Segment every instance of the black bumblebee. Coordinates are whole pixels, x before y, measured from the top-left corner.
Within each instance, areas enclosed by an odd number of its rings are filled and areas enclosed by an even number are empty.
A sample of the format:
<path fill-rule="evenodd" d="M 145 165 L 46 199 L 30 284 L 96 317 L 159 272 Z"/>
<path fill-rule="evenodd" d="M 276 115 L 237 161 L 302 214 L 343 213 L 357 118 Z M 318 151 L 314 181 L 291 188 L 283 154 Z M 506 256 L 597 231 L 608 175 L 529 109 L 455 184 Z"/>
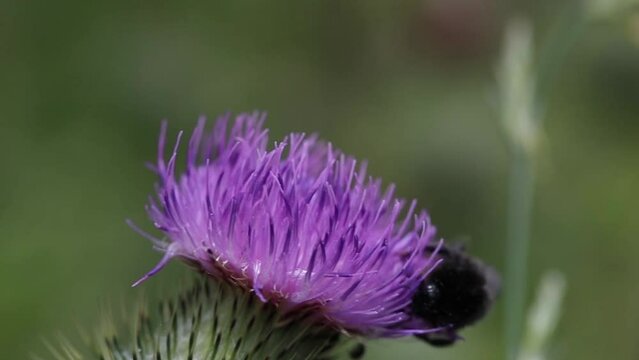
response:
<path fill-rule="evenodd" d="M 424 281 L 419 287 L 412 299 L 412 312 L 433 327 L 444 329 L 434 332 L 416 336 L 434 346 L 448 346 L 453 344 L 461 338 L 457 334 L 458 330 L 474 323 L 483 317 L 491 307 L 499 290 L 500 280 L 495 270 L 485 265 L 477 259 L 465 253 L 463 246 L 456 246 L 448 247 L 442 246 L 436 254 L 442 261 Z M 426 250 L 426 256 L 431 256 L 437 247 L 433 246 Z"/>

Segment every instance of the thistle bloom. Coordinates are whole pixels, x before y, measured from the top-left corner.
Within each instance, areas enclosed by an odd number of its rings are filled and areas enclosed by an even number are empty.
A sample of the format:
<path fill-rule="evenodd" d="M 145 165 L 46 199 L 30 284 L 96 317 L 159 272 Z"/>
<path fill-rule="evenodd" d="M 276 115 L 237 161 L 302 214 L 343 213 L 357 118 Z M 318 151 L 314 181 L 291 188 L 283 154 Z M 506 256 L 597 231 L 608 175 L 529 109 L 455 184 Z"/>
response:
<path fill-rule="evenodd" d="M 180 132 L 168 163 L 165 159 L 166 122 L 162 126 L 159 142 L 157 164 L 151 166 L 158 175 L 157 198 L 151 198 L 146 209 L 156 228 L 165 234 L 165 240 L 154 240 L 156 247 L 165 253 L 157 266 L 133 285 L 139 284 L 159 271 L 173 258 L 181 258 L 208 275 L 255 294 L 264 302 L 273 304 L 283 313 L 310 308 L 316 319 L 344 331 L 370 337 L 393 337 L 429 332 L 429 326 L 411 314 L 410 305 L 415 291 L 436 264 L 435 256 L 424 256 L 427 245 L 433 241 L 435 231 L 426 212 L 416 212 L 416 203 L 395 198 L 393 185 L 384 190 L 381 181 L 367 176 L 365 164 L 358 166 L 355 160 L 315 137 L 292 133 L 268 149 L 268 131 L 262 127 L 265 115 L 257 113 L 239 115 L 227 131 L 228 116 L 221 117 L 209 134 L 205 135 L 205 121 L 200 119 L 189 141 L 184 174 L 176 175 L 177 155 L 181 136 Z"/>

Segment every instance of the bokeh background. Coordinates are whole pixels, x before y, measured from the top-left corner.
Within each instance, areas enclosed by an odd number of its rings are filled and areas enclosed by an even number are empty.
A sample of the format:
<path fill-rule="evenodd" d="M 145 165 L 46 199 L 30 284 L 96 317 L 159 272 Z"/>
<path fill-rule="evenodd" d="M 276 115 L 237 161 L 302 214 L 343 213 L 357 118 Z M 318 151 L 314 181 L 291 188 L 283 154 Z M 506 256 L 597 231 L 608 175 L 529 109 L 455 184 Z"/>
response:
<path fill-rule="evenodd" d="M 125 226 L 126 217 L 149 229 L 143 206 L 155 180 L 143 163 L 154 158 L 160 119 L 169 118 L 171 131 L 191 129 L 200 113 L 213 117 L 225 111 L 268 110 L 272 140 L 292 131 L 317 132 L 350 154 L 369 160 L 369 171 L 397 184 L 400 196 L 418 198 L 421 205 L 429 209 L 442 237 L 465 240 L 471 251 L 502 270 L 504 262 L 506 203 L 509 154 L 500 126 L 494 77 L 505 20 L 515 13 L 532 19 L 538 49 L 578 20 L 567 1 L 428 0 L 412 1 L 184 1 L 180 2 L 7 0 L 0 2 L 0 320 L 0 359 L 24 359 L 34 354 L 49 358 L 45 342 L 57 343 L 59 333 L 75 343 L 99 321 L 106 307 L 122 308 L 142 295 L 173 293 L 188 276 L 182 264 L 175 264 L 139 289 L 130 289 L 131 282 L 148 270 L 159 258 L 149 243 Z M 568 290 L 561 321 L 550 352 L 554 359 L 639 359 L 639 305 L 639 221 L 639 15 L 629 10 L 583 23 L 571 46 L 557 46 L 568 53 L 544 90 L 544 138 L 539 162 L 530 258 L 529 299 L 542 271 L 555 268 L 567 274 Z M 501 302 L 482 324 L 463 332 L 467 340 L 452 349 L 437 350 L 410 339 L 370 343 L 369 359 L 497 359 L 502 355 Z"/>

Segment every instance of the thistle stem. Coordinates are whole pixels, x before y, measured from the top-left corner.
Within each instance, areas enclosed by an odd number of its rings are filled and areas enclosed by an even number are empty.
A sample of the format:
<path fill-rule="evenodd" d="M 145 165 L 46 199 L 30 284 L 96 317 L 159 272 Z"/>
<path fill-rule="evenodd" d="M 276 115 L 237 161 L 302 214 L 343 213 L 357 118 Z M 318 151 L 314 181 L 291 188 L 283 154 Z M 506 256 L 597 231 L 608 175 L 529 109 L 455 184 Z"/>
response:
<path fill-rule="evenodd" d="M 515 359 L 519 346 L 523 324 L 526 297 L 527 281 L 527 265 L 534 192 L 534 165 L 530 156 L 520 149 L 514 149 L 512 157 L 508 200 L 509 198 L 507 222 L 507 258 L 505 278 L 505 325 L 506 359 Z"/>
<path fill-rule="evenodd" d="M 527 268 L 534 195 L 535 165 L 543 115 L 540 109 L 551 81 L 569 52 L 571 46 L 575 44 L 586 22 L 585 12 L 580 1 L 574 1 L 566 6 L 561 18 L 572 17 L 573 21 L 564 21 L 542 50 L 539 62 L 534 64 L 534 49 L 532 39 L 532 29 L 527 22 L 520 20 L 512 21 L 507 27 L 502 60 L 498 75 L 498 81 L 500 88 L 502 122 L 511 152 L 508 199 L 505 283 L 504 289 L 505 305 L 504 327 L 505 335 L 505 360 L 514 360 L 519 352 L 527 297 Z"/>
<path fill-rule="evenodd" d="M 498 83 L 500 88 L 502 125 L 511 151 L 511 157 L 508 198 L 505 283 L 504 287 L 505 305 L 504 327 L 505 333 L 505 360 L 514 360 L 518 351 L 523 325 L 523 316 L 525 309 L 527 274 L 527 262 L 532 214 L 535 176 L 534 161 L 538 142 L 539 120 L 535 111 L 535 78 L 532 61 L 533 53 L 532 30 L 528 22 L 520 20 L 510 22 L 505 35 L 503 54 L 498 76 Z"/>

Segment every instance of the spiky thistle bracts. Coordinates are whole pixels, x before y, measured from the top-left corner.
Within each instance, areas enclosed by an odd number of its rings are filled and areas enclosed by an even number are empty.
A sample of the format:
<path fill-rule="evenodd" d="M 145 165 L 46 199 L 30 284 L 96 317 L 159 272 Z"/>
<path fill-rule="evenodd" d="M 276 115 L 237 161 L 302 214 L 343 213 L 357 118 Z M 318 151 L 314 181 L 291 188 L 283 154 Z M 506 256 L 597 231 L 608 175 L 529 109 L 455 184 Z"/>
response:
<path fill-rule="evenodd" d="M 135 323 L 131 331 L 127 333 L 114 324 L 108 326 L 111 330 L 98 336 L 90 346 L 95 358 L 106 360 L 131 360 L 209 359 L 213 360 L 232 359 L 244 360 L 261 359 L 349 359 L 352 352 L 358 349 L 358 345 L 328 327 L 315 325 L 305 319 L 310 313 L 300 311 L 293 316 L 284 316 L 273 304 L 263 303 L 252 294 L 226 283 L 211 279 L 201 278 L 189 289 L 173 299 L 161 302 L 153 311 L 143 307 L 128 320 Z M 62 359 L 79 359 L 86 358 L 81 350 L 74 349 Z"/>
<path fill-rule="evenodd" d="M 314 136 L 291 134 L 268 149 L 268 132 L 262 127 L 264 115 L 256 113 L 239 115 L 227 131 L 228 115 L 219 119 L 210 133 L 205 136 L 205 120 L 199 121 L 189 140 L 184 174 L 175 175 L 181 132 L 169 159 L 165 161 L 166 123 L 161 128 L 157 163 L 151 167 L 158 175 L 157 197 L 150 199 L 147 210 L 156 228 L 165 233 L 166 241 L 154 240 L 156 247 L 166 253 L 160 263 L 139 281 L 136 285 L 158 272 L 171 258 L 182 258 L 207 274 L 254 293 L 263 301 L 275 304 L 282 313 L 294 312 L 298 309 L 312 307 L 317 321 L 329 324 L 342 331 L 373 337 L 394 337 L 428 332 L 428 325 L 411 314 L 410 305 L 413 294 L 435 264 L 434 256 L 424 256 L 426 247 L 433 241 L 435 231 L 426 212 L 416 212 L 415 200 L 407 206 L 405 200 L 395 198 L 393 185 L 383 190 L 381 180 L 367 176 L 365 167 Z"/>

